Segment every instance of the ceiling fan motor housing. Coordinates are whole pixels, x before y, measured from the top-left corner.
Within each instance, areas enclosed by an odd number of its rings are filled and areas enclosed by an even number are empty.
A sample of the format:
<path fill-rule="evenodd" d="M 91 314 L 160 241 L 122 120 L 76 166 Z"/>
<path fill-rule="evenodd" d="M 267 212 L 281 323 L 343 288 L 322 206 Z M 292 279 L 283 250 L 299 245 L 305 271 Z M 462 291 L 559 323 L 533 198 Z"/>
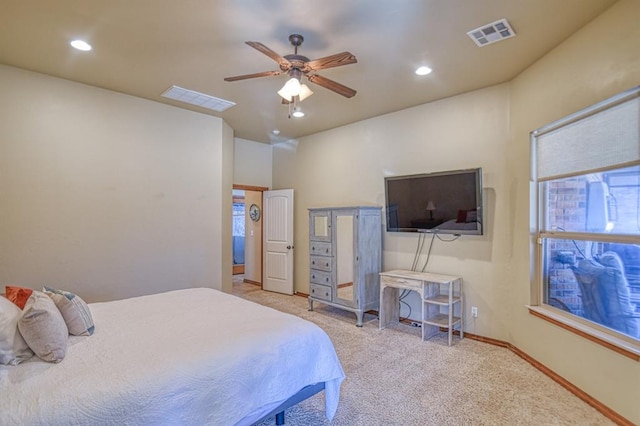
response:
<path fill-rule="evenodd" d="M 299 80 L 301 80 L 302 75 L 302 71 L 298 68 L 294 66 L 289 70 L 288 75 L 293 78 L 295 78 Z"/>
<path fill-rule="evenodd" d="M 280 65 L 281 70 L 287 72 L 290 68 L 292 72 L 294 70 L 302 71 L 304 68 L 306 63 L 309 62 L 309 58 L 305 57 L 305 56 L 293 54 L 294 55 L 285 55 L 284 58 L 288 60 L 290 64 L 289 66 Z"/>

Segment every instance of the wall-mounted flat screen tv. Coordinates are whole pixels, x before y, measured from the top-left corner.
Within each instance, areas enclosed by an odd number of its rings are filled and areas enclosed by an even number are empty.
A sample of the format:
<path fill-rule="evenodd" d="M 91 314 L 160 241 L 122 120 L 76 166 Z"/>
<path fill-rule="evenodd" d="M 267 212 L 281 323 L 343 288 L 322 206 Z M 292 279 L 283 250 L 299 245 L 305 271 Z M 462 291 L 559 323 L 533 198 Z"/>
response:
<path fill-rule="evenodd" d="M 483 235 L 482 198 L 482 168 L 469 169 L 414 175 L 385 177 L 385 190 L 387 225 L 387 232 L 422 232 L 444 234 Z"/>

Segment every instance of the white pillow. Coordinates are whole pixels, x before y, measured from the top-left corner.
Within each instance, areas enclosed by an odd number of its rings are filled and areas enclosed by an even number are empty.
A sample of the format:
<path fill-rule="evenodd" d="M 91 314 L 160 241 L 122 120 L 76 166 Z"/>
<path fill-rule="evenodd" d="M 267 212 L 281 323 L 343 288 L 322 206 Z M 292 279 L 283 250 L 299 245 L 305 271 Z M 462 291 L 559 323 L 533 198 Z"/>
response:
<path fill-rule="evenodd" d="M 45 286 L 42 291 L 51 298 L 62 315 L 64 319 L 70 334 L 77 336 L 88 336 L 93 334 L 95 327 L 89 307 L 79 296 L 70 292 L 51 288 Z"/>
<path fill-rule="evenodd" d="M 51 299 L 43 293 L 38 291 L 34 291 L 26 303 L 21 317 L 18 322 L 18 327 L 24 339 L 36 355 L 45 361 L 54 362 L 59 362 L 66 356 L 68 333 L 68 329 L 64 320 L 60 312 Z"/>
<path fill-rule="evenodd" d="M 33 352 L 29 347 L 18 330 L 18 321 L 22 314 L 22 310 L 16 305 L 4 297 L 0 296 L 0 364 L 5 365 L 16 365 L 33 356 Z"/>

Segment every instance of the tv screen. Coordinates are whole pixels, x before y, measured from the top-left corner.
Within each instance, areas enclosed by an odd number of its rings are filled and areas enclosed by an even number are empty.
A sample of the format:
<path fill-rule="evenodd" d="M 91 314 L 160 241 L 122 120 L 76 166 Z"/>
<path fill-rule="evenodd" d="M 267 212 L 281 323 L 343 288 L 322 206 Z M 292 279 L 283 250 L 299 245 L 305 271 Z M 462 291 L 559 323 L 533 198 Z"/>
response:
<path fill-rule="evenodd" d="M 387 225 L 387 232 L 424 232 L 444 234 L 483 235 L 482 212 L 482 172 L 481 168 L 470 169 L 404 176 L 385 177 L 385 190 Z"/>

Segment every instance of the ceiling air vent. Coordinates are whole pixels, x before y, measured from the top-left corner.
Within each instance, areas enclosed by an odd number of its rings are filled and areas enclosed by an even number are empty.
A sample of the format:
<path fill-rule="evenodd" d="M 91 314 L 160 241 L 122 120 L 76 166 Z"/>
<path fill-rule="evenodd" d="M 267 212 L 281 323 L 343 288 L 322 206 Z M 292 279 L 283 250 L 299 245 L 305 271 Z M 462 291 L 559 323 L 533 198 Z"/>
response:
<path fill-rule="evenodd" d="M 481 47 L 512 37 L 516 35 L 506 19 L 502 19 L 467 32 L 467 34 L 477 45 Z"/>
<path fill-rule="evenodd" d="M 182 88 L 174 85 L 161 94 L 162 97 L 168 98 L 218 112 L 222 112 L 231 107 L 236 105 L 235 103 L 191 90 Z"/>

